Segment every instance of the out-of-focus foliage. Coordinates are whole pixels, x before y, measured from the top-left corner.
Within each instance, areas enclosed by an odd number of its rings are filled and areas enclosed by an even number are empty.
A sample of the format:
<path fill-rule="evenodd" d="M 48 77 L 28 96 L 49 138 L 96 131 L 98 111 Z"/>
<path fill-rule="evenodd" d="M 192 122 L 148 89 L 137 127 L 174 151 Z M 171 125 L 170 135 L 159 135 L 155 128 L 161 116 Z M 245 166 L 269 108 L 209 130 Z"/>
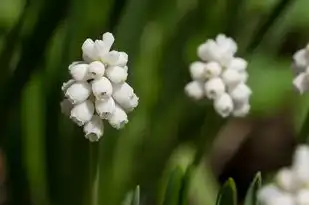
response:
<path fill-rule="evenodd" d="M 193 102 L 185 96 L 183 89 L 189 79 L 188 64 L 197 59 L 196 49 L 199 44 L 221 32 L 231 35 L 239 44 L 239 55 L 249 61 L 249 83 L 253 90 L 251 117 L 257 117 L 271 115 L 285 106 L 290 106 L 295 114 L 295 128 L 300 130 L 308 105 L 308 96 L 301 99 L 295 96 L 291 83 L 293 75 L 290 70 L 291 54 L 307 43 L 309 15 L 306 9 L 309 5 L 308 0 L 240 0 L 170 0 L 166 1 L 134 0 L 0 0 L 0 80 L 1 146 L 7 158 L 9 204 L 25 205 L 74 204 L 89 204 L 92 192 L 91 184 L 96 168 L 92 160 L 97 159 L 99 163 L 97 189 L 98 204 L 119 205 L 124 199 L 127 192 L 139 184 L 141 189 L 140 204 L 147 202 L 185 205 L 191 198 L 197 204 L 215 204 L 217 185 L 210 170 L 204 167 L 211 143 L 224 121 L 217 116 L 208 102 Z M 133 85 L 140 99 L 140 105 L 129 117 L 130 121 L 124 130 L 118 131 L 106 127 L 104 136 L 97 145 L 90 144 L 84 137 L 81 130 L 61 114 L 59 106 L 62 97 L 61 86 L 68 76 L 67 68 L 70 62 L 81 59 L 81 46 L 86 37 L 97 37 L 108 30 L 116 36 L 115 48 L 129 53 L 129 83 Z M 220 193 L 231 190 L 231 202 L 235 202 L 233 181 L 228 181 Z M 253 192 L 260 179 L 256 177 L 251 191 Z M 164 199 L 166 193 L 173 196 L 169 202 Z"/>

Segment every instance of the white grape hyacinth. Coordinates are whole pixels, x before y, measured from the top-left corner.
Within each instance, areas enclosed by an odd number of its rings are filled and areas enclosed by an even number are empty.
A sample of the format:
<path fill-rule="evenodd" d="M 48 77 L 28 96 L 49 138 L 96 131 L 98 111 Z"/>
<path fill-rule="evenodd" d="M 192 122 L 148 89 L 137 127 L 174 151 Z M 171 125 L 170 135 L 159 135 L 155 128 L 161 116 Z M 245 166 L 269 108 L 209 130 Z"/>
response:
<path fill-rule="evenodd" d="M 296 76 L 295 77 L 293 81 L 293 83 L 294 87 L 298 90 L 300 94 L 303 94 L 309 90 L 309 43 L 306 47 L 296 52 L 293 57 L 293 65 L 292 67 Z"/>
<path fill-rule="evenodd" d="M 132 111 L 138 106 L 139 99 L 135 93 L 133 88 L 126 82 L 128 75 L 128 69 L 127 65 L 128 59 L 128 55 L 124 52 L 119 52 L 111 49 L 115 39 L 113 35 L 107 32 L 103 34 L 102 39 L 96 40 L 86 39 L 81 48 L 82 50 L 83 61 L 76 61 L 67 67 L 72 78 L 63 84 L 62 89 L 66 98 L 61 103 L 61 110 L 64 114 L 69 116 L 78 126 L 83 126 L 83 130 L 85 134 L 85 138 L 92 142 L 98 141 L 103 136 L 104 130 L 103 120 L 107 120 L 111 126 L 117 129 L 123 128 L 128 122 L 128 118 L 127 114 Z"/>
<path fill-rule="evenodd" d="M 214 101 L 214 108 L 218 114 L 225 118 L 231 115 L 235 117 L 242 117 L 247 115 L 250 110 L 250 106 L 249 99 L 252 93 L 252 92 L 246 83 L 248 78 L 248 73 L 246 72 L 247 66 L 247 61 L 239 57 L 235 57 L 235 53 L 237 52 L 237 43 L 231 38 L 227 37 L 223 34 L 219 34 L 215 40 L 209 39 L 198 47 L 197 53 L 201 61 L 197 61 L 192 63 L 189 68 L 192 79 L 185 87 L 185 91 L 188 96 L 196 100 L 200 100 L 206 97 L 207 98 Z"/>
<path fill-rule="evenodd" d="M 266 185 L 261 188 L 258 193 L 258 199 L 261 205 L 309 205 L 309 147 L 306 145 L 299 145 L 296 149 L 291 167 L 283 168 L 277 172 L 274 182 Z"/>

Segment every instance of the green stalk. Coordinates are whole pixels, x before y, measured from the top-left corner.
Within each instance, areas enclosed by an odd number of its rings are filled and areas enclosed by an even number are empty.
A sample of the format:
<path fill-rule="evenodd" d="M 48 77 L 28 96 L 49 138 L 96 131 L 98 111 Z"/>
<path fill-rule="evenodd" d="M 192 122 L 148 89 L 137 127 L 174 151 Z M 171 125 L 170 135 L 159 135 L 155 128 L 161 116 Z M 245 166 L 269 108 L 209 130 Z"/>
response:
<path fill-rule="evenodd" d="M 98 154 L 99 148 L 98 150 L 99 144 L 97 143 L 89 142 L 89 186 L 87 191 L 89 191 L 88 195 L 86 197 L 86 201 L 85 205 L 98 205 L 98 195 L 99 175 L 99 167 Z"/>

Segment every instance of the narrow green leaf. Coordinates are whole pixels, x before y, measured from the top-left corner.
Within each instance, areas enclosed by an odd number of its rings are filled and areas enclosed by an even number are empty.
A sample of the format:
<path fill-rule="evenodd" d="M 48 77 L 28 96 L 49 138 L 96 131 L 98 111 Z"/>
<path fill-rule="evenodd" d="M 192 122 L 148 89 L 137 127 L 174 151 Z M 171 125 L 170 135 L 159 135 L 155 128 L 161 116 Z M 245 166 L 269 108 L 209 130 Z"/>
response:
<path fill-rule="evenodd" d="M 133 198 L 131 205 L 139 205 L 140 203 L 140 189 L 139 185 L 138 185 L 135 190 Z"/>
<path fill-rule="evenodd" d="M 231 178 L 229 178 L 222 187 L 219 192 L 217 199 L 216 205 L 236 205 L 237 203 L 237 192 L 235 183 L 233 179 Z"/>
<path fill-rule="evenodd" d="M 194 165 L 190 165 L 187 169 L 183 179 L 182 186 L 181 190 L 180 197 L 179 205 L 188 205 L 189 203 L 189 197 L 190 185 L 192 177 L 192 173 L 194 169 L 195 171 L 195 167 Z"/>
<path fill-rule="evenodd" d="M 261 174 L 262 173 L 258 172 L 252 182 L 247 192 L 245 199 L 244 205 L 258 205 L 257 197 L 257 193 L 258 189 L 261 187 L 262 177 L 261 179 Z"/>
<path fill-rule="evenodd" d="M 179 203 L 180 194 L 182 182 L 184 175 L 183 171 L 180 167 L 176 167 L 171 174 L 167 187 L 164 200 L 163 205 L 178 205 Z"/>
<path fill-rule="evenodd" d="M 133 200 L 133 191 L 130 191 L 130 192 L 126 194 L 124 201 L 123 200 L 122 205 L 131 205 L 131 204 Z"/>

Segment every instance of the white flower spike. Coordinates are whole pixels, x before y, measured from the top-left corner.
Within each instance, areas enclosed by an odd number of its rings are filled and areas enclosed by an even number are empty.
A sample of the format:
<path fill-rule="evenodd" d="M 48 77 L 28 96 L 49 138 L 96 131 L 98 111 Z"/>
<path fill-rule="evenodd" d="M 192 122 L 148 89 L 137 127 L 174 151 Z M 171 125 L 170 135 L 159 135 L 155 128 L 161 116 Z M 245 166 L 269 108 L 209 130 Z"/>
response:
<path fill-rule="evenodd" d="M 190 97 L 196 100 L 200 100 L 205 97 L 210 100 L 214 100 L 214 107 L 218 114 L 223 117 L 227 117 L 231 115 L 235 117 L 245 117 L 250 111 L 250 97 L 252 93 L 251 89 L 246 84 L 248 77 L 247 68 L 248 64 L 246 60 L 239 57 L 235 57 L 238 48 L 236 43 L 233 39 L 228 37 L 223 34 L 219 34 L 215 40 L 209 39 L 198 47 L 197 52 L 198 55 L 202 61 L 196 61 L 190 65 L 190 74 L 193 81 L 189 83 L 185 86 L 185 93 Z M 200 89 L 203 85 L 204 90 Z"/>
<path fill-rule="evenodd" d="M 294 54 L 293 59 L 292 69 L 296 75 L 292 83 L 293 83 L 294 87 L 298 90 L 300 94 L 303 94 L 309 90 L 309 43 L 305 48 L 298 51 Z"/>
<path fill-rule="evenodd" d="M 138 106 L 139 98 L 135 93 L 133 88 L 126 83 L 128 75 L 128 54 L 122 51 L 111 50 L 113 44 L 115 39 L 112 34 L 107 32 L 102 35 L 102 39 L 86 39 L 81 48 L 82 52 L 83 61 L 75 61 L 69 65 L 68 69 L 72 78 L 63 84 L 61 88 L 66 98 L 60 103 L 62 113 L 69 117 L 79 126 L 83 126 L 83 130 L 86 138 L 91 142 L 97 142 L 104 134 L 103 120 L 107 120 L 111 126 L 117 129 L 123 128 L 128 122 L 128 118 L 127 113 L 132 111 Z"/>
<path fill-rule="evenodd" d="M 285 168 L 281 168 L 276 175 L 275 179 L 275 183 L 272 183 L 261 188 L 258 193 L 258 200 L 261 205 L 305 205 L 309 204 L 309 191 L 308 187 L 309 183 L 309 147 L 306 145 L 299 145 L 296 149 L 291 167 Z"/>

